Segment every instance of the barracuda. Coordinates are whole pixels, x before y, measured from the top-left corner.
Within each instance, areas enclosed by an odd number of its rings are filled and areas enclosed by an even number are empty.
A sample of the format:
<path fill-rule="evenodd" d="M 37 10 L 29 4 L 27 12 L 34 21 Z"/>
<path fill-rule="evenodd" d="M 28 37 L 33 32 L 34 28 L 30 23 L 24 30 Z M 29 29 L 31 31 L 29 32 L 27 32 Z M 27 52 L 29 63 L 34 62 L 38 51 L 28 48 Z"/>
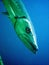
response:
<path fill-rule="evenodd" d="M 31 21 L 29 16 L 28 15 L 28 14 L 25 8 L 23 2 L 22 4 L 21 0 L 2 0 L 2 1 L 4 4 L 7 11 L 8 12 L 5 12 L 3 13 L 9 17 L 9 20 L 10 18 L 13 25 L 15 31 L 18 36 L 27 48 L 31 50 L 32 52 L 36 54 L 37 49 L 38 51 L 37 41 L 36 43 L 36 38 L 33 27 L 30 22 Z"/>

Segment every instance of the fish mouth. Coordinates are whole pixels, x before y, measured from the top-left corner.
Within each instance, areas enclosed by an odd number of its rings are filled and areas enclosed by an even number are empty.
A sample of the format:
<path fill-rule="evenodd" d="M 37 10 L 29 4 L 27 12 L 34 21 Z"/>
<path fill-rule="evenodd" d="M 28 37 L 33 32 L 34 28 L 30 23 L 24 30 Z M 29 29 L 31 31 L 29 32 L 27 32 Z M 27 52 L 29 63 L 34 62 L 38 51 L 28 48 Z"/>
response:
<path fill-rule="evenodd" d="M 36 44 L 34 43 L 36 42 L 32 42 L 29 38 L 30 37 L 24 37 L 27 42 L 31 48 L 28 48 L 35 54 L 36 54 L 38 50 L 38 48 Z"/>
<path fill-rule="evenodd" d="M 35 55 L 36 53 L 38 50 L 39 49 L 35 46 L 37 45 L 34 45 L 31 41 L 30 44 L 32 46 L 32 50 Z"/>

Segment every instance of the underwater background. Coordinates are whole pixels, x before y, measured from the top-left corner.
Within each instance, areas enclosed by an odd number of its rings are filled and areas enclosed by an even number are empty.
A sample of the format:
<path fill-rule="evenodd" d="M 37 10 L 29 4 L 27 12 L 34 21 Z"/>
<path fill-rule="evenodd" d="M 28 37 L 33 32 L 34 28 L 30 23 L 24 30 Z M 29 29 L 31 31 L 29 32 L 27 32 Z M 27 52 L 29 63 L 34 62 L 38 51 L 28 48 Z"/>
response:
<path fill-rule="evenodd" d="M 49 65 L 49 0 L 22 0 L 25 6 L 30 17 L 31 21 L 34 26 L 35 31 L 37 39 L 37 42 L 39 49 L 37 53 L 38 54 L 33 54 L 29 49 L 25 47 L 21 40 L 20 40 L 16 34 L 12 25 L 10 22 L 11 22 L 9 18 L 1 13 L 2 12 L 6 11 L 6 10 L 2 2 L 2 0 L 0 0 L 0 54 L 2 58 L 4 65 Z"/>

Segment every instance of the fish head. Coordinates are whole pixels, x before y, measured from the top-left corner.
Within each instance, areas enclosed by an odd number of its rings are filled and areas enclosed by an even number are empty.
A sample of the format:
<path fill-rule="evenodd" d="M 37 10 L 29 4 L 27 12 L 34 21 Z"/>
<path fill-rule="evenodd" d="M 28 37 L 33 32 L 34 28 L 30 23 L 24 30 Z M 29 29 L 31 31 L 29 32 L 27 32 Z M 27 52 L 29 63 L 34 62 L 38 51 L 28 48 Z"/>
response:
<path fill-rule="evenodd" d="M 16 26 L 17 26 L 16 31 L 19 37 L 23 42 L 27 48 L 29 48 L 35 55 L 38 49 L 36 38 L 34 31 L 30 22 L 28 19 L 18 19 L 17 22 L 18 22 Z"/>

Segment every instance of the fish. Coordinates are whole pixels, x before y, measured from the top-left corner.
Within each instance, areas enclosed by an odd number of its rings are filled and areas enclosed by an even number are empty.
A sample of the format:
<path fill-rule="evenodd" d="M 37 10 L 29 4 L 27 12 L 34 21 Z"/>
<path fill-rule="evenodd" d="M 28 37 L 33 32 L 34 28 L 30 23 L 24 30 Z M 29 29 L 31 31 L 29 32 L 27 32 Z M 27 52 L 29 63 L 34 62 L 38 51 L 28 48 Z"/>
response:
<path fill-rule="evenodd" d="M 7 11 L 5 12 L 1 12 L 5 15 L 8 16 L 9 20 L 10 19 L 16 33 L 19 38 L 26 47 L 35 54 L 36 54 L 36 53 L 38 50 L 38 48 L 36 36 L 33 25 L 31 24 L 31 20 L 27 11 L 25 7 L 23 2 L 21 1 L 23 0 L 2 0 L 3 3 Z"/>
<path fill-rule="evenodd" d="M 0 65 L 4 65 L 2 59 L 0 55 Z"/>

